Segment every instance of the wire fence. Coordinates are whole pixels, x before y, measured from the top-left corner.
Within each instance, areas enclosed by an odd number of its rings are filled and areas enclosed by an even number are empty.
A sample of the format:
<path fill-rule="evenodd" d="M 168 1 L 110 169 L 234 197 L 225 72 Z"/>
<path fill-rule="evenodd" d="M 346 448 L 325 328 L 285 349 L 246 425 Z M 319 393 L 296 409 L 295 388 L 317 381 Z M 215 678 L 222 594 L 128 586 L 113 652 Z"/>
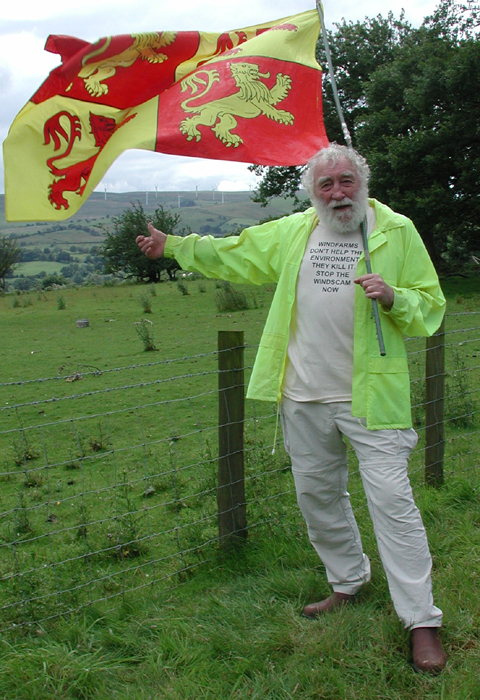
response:
<path fill-rule="evenodd" d="M 200 354 L 121 367 L 102 368 L 82 366 L 65 375 L 0 383 L 0 482 L 0 605 L 2 629 L 39 623 L 91 605 L 103 605 L 127 593 L 152 587 L 157 593 L 186 581 L 195 569 L 216 556 L 219 540 L 217 499 L 219 434 L 218 349 Z M 295 496 L 289 460 L 279 443 L 273 453 L 277 406 L 247 400 L 245 407 L 243 446 L 248 533 L 262 533 L 281 526 L 291 533 L 304 531 Z M 478 423 L 478 393 L 480 389 L 480 311 L 447 316 L 445 352 L 445 477 L 478 467 L 480 450 Z M 411 458 L 410 473 L 414 490 L 424 483 L 425 441 L 425 339 L 408 339 L 413 421 L 421 439 Z M 355 456 L 350 452 L 350 490 L 356 509 L 365 507 Z M 245 373 L 247 381 L 257 348 L 245 345 Z"/>

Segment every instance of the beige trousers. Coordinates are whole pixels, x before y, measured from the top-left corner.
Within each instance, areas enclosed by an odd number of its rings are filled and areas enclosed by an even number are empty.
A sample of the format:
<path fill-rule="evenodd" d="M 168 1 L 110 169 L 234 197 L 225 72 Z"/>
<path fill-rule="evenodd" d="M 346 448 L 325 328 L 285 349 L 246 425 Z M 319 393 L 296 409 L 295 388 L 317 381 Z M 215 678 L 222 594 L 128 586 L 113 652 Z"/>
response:
<path fill-rule="evenodd" d="M 346 447 L 343 436 L 348 438 L 355 451 L 381 558 L 396 612 L 406 628 L 442 626 L 442 613 L 433 603 L 431 579 L 431 559 L 425 529 L 418 509 L 415 504 L 407 470 L 408 459 L 419 438 L 414 430 L 367 430 L 362 420 L 351 416 L 351 404 L 347 402 L 332 403 L 298 402 L 283 398 L 281 410 L 285 447 L 291 458 L 298 503 L 307 524 L 309 539 L 325 566 L 328 580 L 335 591 L 354 595 L 370 577 L 370 563 L 363 550 L 360 534 L 353 513 L 347 488 L 348 474 Z"/>

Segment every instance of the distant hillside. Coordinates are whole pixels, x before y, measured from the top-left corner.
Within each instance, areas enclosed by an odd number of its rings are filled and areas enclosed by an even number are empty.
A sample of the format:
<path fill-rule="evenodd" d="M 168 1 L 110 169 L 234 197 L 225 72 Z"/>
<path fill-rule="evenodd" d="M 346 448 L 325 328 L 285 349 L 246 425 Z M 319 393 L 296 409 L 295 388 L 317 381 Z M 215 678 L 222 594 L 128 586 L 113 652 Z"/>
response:
<path fill-rule="evenodd" d="M 279 217 L 292 212 L 292 201 L 276 198 L 265 208 L 253 202 L 249 192 L 186 192 L 149 192 L 148 197 L 145 192 L 115 193 L 93 193 L 79 211 L 63 222 L 21 223 L 10 223 L 5 221 L 4 194 L 0 195 L 0 234 L 7 235 L 11 233 L 21 234 L 32 234 L 31 228 L 56 225 L 67 230 L 71 224 L 93 224 L 103 222 L 109 218 L 118 215 L 133 203 L 140 202 L 146 211 L 152 211 L 159 205 L 178 211 L 181 215 L 182 224 L 200 232 L 210 224 L 213 229 L 220 227 L 223 234 L 239 226 L 248 226 L 268 217 Z"/>
<path fill-rule="evenodd" d="M 201 234 L 211 234 L 219 236 L 253 225 L 266 218 L 279 218 L 292 212 L 293 205 L 291 199 L 274 198 L 265 208 L 253 202 L 249 192 L 186 192 L 167 192 L 93 193 L 78 212 L 62 222 L 9 222 L 5 221 L 4 195 L 0 195 L 0 235 L 15 235 L 24 252 L 24 261 L 15 271 L 15 277 L 28 277 L 42 273 L 62 272 L 70 277 L 85 275 L 88 264 L 90 271 L 99 269 L 98 261 L 89 258 L 95 255 L 95 248 L 102 244 L 104 235 L 98 224 L 108 225 L 109 219 L 119 215 L 134 203 L 141 203 L 145 211 L 153 211 L 161 205 L 181 215 L 180 226 Z"/>

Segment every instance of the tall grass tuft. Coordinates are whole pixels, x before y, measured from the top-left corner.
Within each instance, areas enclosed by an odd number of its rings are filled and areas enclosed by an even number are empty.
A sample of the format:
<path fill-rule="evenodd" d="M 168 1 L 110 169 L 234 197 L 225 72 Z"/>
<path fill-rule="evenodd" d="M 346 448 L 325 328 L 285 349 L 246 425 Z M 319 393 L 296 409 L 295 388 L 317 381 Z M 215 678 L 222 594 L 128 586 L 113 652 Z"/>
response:
<path fill-rule="evenodd" d="M 241 290 L 235 289 L 228 281 L 222 281 L 215 295 L 215 302 L 219 312 L 246 310 L 250 307 L 245 293 Z"/>
<path fill-rule="evenodd" d="M 141 321 L 134 324 L 135 329 L 140 338 L 142 342 L 144 347 L 144 351 L 157 351 L 158 349 L 155 344 L 154 340 L 153 323 L 146 319 L 142 319 Z"/>
<path fill-rule="evenodd" d="M 180 280 L 177 285 L 178 290 L 180 291 L 182 295 L 189 295 L 189 291 L 187 286 L 185 282 L 181 280 Z"/>
<path fill-rule="evenodd" d="M 152 294 L 144 293 L 139 296 L 139 299 L 143 309 L 143 312 L 148 314 L 152 313 L 152 302 L 151 298 Z"/>

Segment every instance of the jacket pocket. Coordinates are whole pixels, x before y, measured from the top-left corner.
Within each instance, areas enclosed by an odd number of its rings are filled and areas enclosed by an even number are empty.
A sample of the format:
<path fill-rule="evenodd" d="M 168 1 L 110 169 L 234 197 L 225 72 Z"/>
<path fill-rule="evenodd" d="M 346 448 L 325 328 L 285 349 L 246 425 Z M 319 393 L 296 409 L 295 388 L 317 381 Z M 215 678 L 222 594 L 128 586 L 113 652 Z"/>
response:
<path fill-rule="evenodd" d="M 410 385 L 407 359 L 402 357 L 369 358 L 369 373 L 367 389 L 367 424 L 370 429 L 407 428 L 411 426 Z"/>

